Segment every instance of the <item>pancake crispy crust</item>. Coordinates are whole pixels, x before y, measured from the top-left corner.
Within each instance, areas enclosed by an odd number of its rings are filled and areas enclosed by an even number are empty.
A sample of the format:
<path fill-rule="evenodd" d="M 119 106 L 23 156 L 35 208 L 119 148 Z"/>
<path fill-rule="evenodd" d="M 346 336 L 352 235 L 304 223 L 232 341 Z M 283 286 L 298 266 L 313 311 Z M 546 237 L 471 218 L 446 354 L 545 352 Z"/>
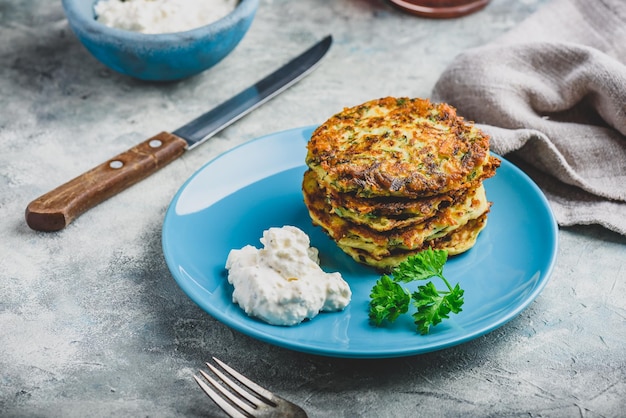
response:
<path fill-rule="evenodd" d="M 359 248 L 379 258 L 389 255 L 396 249 L 407 250 L 413 250 L 422 247 L 424 242 L 443 236 L 467 224 L 470 220 L 478 218 L 489 211 L 490 204 L 487 200 L 483 186 L 471 191 L 460 203 L 437 211 L 435 215 L 405 227 L 382 232 L 374 229 L 367 225 L 355 223 L 336 214 L 333 210 L 324 200 L 323 195 L 315 191 L 313 182 L 305 182 L 303 186 L 305 191 L 304 198 L 313 222 L 323 228 L 331 238 L 337 242 L 341 247 Z"/>
<path fill-rule="evenodd" d="M 388 231 L 422 222 L 436 215 L 441 210 L 465 200 L 468 191 L 414 199 L 398 197 L 389 197 L 363 198 L 351 193 L 339 193 L 321 182 L 314 171 L 308 170 L 304 176 L 303 189 L 308 189 L 310 194 L 316 195 L 320 200 L 324 196 L 329 206 L 328 210 L 347 220 L 351 221 L 357 224 L 365 225 L 377 231 Z"/>
<path fill-rule="evenodd" d="M 400 263 L 404 261 L 410 256 L 418 253 L 429 248 L 442 250 L 446 250 L 449 256 L 457 255 L 469 250 L 474 246 L 480 232 L 486 227 L 487 221 L 487 214 L 485 213 L 480 217 L 470 221 L 460 228 L 455 230 L 449 234 L 426 242 L 419 248 L 411 250 L 397 250 L 384 257 L 380 257 L 372 254 L 362 249 L 342 245 L 338 244 L 341 249 L 355 260 L 360 263 L 369 265 L 382 272 L 389 272 Z"/>
<path fill-rule="evenodd" d="M 302 186 L 304 200 L 314 225 L 320 226 L 337 245 L 357 262 L 369 265 L 381 271 L 389 271 L 412 255 L 429 248 L 447 250 L 449 255 L 461 254 L 473 247 L 481 230 L 485 227 L 490 206 L 482 181 L 493 176 L 501 161 L 489 153 L 489 138 L 471 123 L 458 116 L 454 108 L 446 104 L 432 104 L 429 100 L 387 97 L 348 108 L 333 116 L 314 131 L 307 146 L 306 162 L 309 168 L 304 174 Z"/>
<path fill-rule="evenodd" d="M 424 99 L 395 98 L 387 97 L 345 109 L 332 117 L 315 130 L 309 142 L 306 162 L 318 175 L 321 180 L 341 192 L 353 192 L 362 197 L 385 196 L 418 197 L 442 194 L 458 189 L 474 187 L 483 179 L 492 176 L 499 162 L 489 156 L 489 137 L 457 115 L 455 109 L 446 104 L 434 104 Z"/>

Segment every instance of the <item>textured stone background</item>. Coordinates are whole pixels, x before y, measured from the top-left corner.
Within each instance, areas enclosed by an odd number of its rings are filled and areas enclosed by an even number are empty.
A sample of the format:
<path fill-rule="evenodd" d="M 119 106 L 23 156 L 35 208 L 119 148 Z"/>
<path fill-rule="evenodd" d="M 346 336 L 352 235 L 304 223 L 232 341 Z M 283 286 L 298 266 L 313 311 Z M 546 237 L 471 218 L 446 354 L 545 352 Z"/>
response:
<path fill-rule="evenodd" d="M 439 74 L 460 50 L 489 42 L 541 6 L 546 0 L 494 0 L 485 11 L 461 19 L 446 21 L 420 19 L 397 11 L 382 0 L 263 0 L 251 30 L 235 51 L 217 66 L 192 79 L 164 85 L 136 81 L 106 69 L 88 54 L 69 29 L 59 0 L 0 1 L 0 416 L 84 417 L 91 416 L 224 416 L 197 388 L 191 377 L 211 355 L 224 359 L 264 385 L 304 406 L 312 417 L 505 416 L 623 417 L 626 393 L 626 238 L 594 226 L 561 229 L 558 265 L 543 293 L 518 318 L 492 333 L 461 346 L 421 356 L 376 361 L 335 359 L 292 352 L 247 338 L 214 320 L 190 301 L 176 285 L 165 264 L 161 248 L 161 224 L 170 199 L 190 175 L 221 152 L 262 134 L 318 123 L 345 106 L 386 95 L 428 96 Z M 306 79 L 157 174 L 81 216 L 65 230 L 51 234 L 32 232 L 23 221 L 24 208 L 32 199 L 161 130 L 171 130 L 241 90 L 328 33 L 334 34 L 335 44 L 319 69 Z"/>

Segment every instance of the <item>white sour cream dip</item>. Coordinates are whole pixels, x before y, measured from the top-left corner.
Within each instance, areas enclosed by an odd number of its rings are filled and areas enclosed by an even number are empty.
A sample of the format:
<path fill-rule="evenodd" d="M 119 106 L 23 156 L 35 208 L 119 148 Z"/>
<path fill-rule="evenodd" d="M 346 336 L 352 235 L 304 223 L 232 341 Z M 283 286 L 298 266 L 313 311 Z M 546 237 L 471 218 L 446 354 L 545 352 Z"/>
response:
<path fill-rule="evenodd" d="M 200 27 L 222 18 L 235 9 L 239 0 L 104 0 L 100 0 L 95 4 L 94 9 L 98 22 L 108 26 L 126 30 L 149 34 L 180 32 Z"/>
<path fill-rule="evenodd" d="M 271 228 L 265 231 L 260 241 L 265 247 L 260 249 L 250 245 L 230 251 L 226 264 L 228 271 L 228 281 L 234 286 L 233 299 L 249 316 L 253 316 L 273 325 L 295 325 L 306 319 L 312 319 L 321 311 L 338 311 L 343 309 L 349 304 L 351 297 L 351 289 L 338 272 L 326 273 L 319 266 L 318 250 L 310 245 L 310 239 L 302 230 L 293 226 L 285 226 L 281 228 Z"/>

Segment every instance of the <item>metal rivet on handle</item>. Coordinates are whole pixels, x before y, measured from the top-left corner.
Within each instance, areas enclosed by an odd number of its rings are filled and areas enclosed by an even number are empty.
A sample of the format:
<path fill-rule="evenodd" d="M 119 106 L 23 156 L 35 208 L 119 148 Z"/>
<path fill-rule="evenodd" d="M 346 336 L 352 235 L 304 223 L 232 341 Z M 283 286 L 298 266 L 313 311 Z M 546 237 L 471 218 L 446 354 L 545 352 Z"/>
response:
<path fill-rule="evenodd" d="M 122 168 L 124 164 L 123 162 L 118 160 L 114 160 L 109 163 L 110 168 L 117 169 Z"/>
<path fill-rule="evenodd" d="M 157 139 L 153 139 L 149 142 L 149 146 L 152 148 L 157 148 L 161 146 L 163 142 Z"/>

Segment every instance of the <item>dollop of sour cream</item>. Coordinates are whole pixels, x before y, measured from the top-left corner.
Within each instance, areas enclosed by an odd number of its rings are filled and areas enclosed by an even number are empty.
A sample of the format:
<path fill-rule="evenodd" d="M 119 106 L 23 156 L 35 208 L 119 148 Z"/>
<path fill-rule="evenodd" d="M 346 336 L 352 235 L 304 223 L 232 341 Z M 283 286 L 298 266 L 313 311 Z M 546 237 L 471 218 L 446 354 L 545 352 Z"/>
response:
<path fill-rule="evenodd" d="M 310 246 L 310 239 L 302 230 L 293 226 L 285 226 L 281 228 L 271 228 L 265 231 L 260 241 L 265 248 L 259 249 L 250 245 L 230 251 L 226 264 L 228 271 L 228 281 L 234 286 L 233 299 L 248 315 L 258 318 L 270 324 L 288 326 L 297 324 L 306 319 L 312 319 L 320 312 L 340 311 L 349 304 L 351 297 L 350 287 L 343 279 L 340 273 L 325 273 L 319 265 L 318 249 Z"/>
<path fill-rule="evenodd" d="M 111 27 L 148 34 L 167 33 L 186 31 L 206 25 L 223 17 L 235 9 L 239 0 L 107 0 L 99 0 L 94 7 L 96 18 L 100 23 Z"/>

